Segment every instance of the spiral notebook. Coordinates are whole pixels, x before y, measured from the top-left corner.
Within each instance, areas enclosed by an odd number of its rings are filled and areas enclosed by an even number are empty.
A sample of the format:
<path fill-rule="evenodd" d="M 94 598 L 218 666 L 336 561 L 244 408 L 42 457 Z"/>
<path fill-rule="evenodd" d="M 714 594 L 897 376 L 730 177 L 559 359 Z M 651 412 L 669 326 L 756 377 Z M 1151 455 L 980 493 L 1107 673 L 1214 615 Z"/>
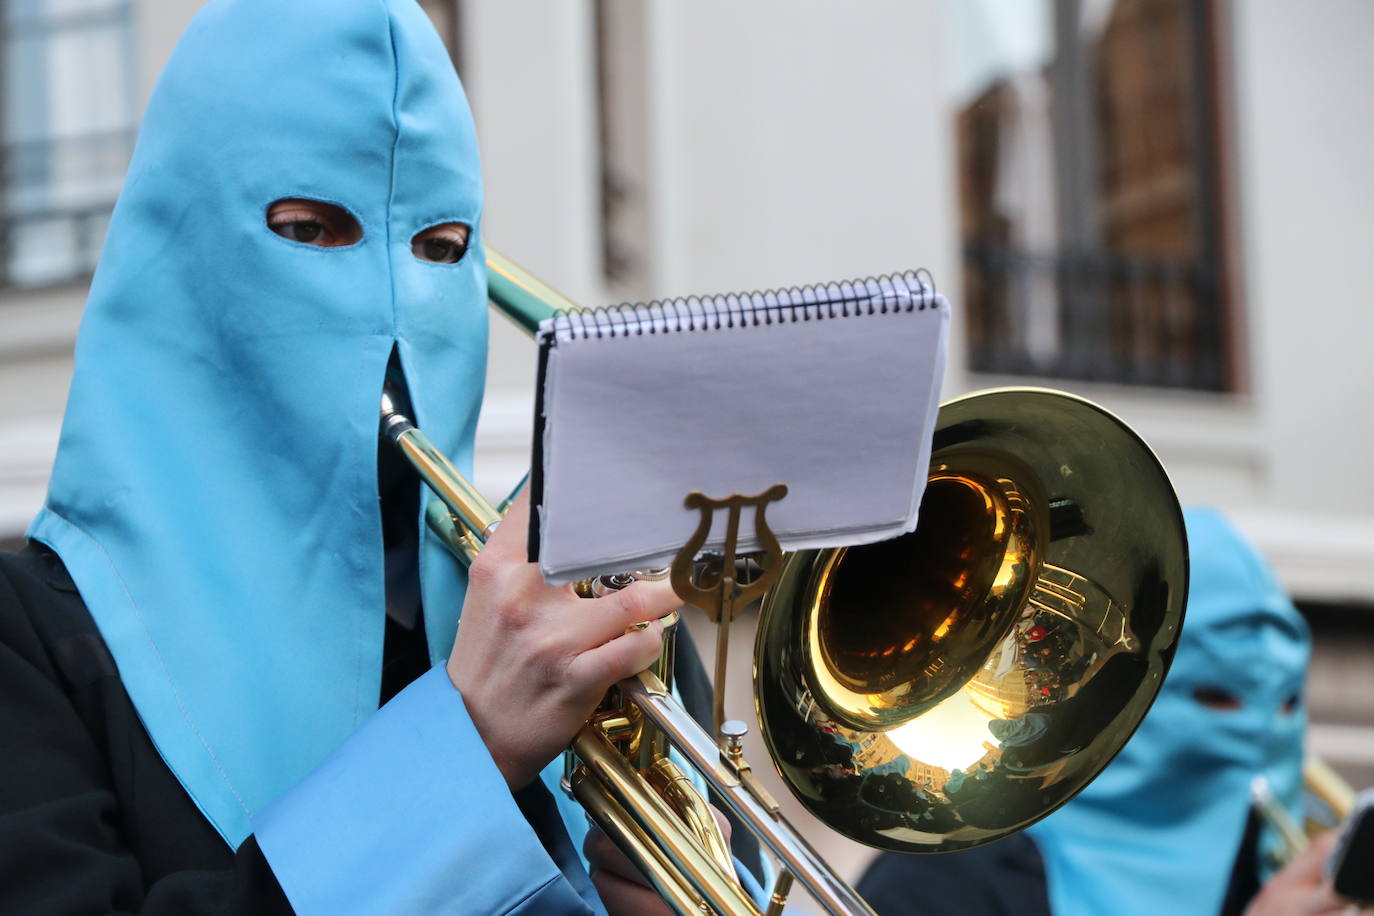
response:
<path fill-rule="evenodd" d="M 700 515 L 683 507 L 685 495 L 695 490 L 714 498 L 761 493 L 775 483 L 786 483 L 789 495 L 767 508 L 767 520 L 785 550 L 863 544 L 913 530 L 926 478 L 945 355 L 949 310 L 924 271 L 775 291 L 687 298 L 558 314 L 540 324 L 529 554 L 552 584 L 596 574 L 667 565 L 695 529 Z M 756 548 L 751 522 L 746 518 L 740 549 Z M 718 546 L 724 536 L 721 522 L 706 547 Z"/>

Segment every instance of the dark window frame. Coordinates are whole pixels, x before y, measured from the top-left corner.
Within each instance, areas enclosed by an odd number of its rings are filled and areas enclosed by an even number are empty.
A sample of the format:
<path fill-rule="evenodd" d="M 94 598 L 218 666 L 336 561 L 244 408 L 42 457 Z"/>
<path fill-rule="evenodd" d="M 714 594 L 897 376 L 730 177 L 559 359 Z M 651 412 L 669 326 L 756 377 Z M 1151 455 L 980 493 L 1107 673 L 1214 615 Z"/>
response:
<path fill-rule="evenodd" d="M 94 131 L 84 134 L 11 140 L 3 131 L 8 119 L 4 95 L 0 95 L 0 290 L 38 290 L 88 281 L 93 272 L 103 241 L 105 227 L 118 194 L 78 204 L 61 203 L 12 209 L 11 189 L 45 184 L 53 163 L 63 156 L 94 163 L 111 158 L 119 160 L 115 171 L 122 174 L 132 153 L 136 132 L 132 125 L 123 129 Z M 16 39 L 49 38 L 56 35 L 99 28 L 124 27 L 131 36 L 135 23 L 134 0 L 124 0 L 95 9 L 45 15 L 15 15 L 10 7 L 0 17 L 0 74 L 7 73 L 11 42 Z M 74 246 L 70 269 L 37 282 L 21 282 L 14 276 L 13 245 L 19 229 L 26 224 L 61 224 Z M 129 67 L 136 65 L 130 54 Z"/>
<path fill-rule="evenodd" d="M 1191 225 L 1178 233 L 1192 237 L 1188 254 L 1111 250 L 1107 236 L 1107 172 L 1113 151 L 1104 147 L 1107 90 L 1089 55 L 1096 52 L 1078 43 L 1078 0 L 1054 0 L 1055 26 L 1057 51 L 1044 72 L 1054 98 L 1053 123 L 1058 244 L 1053 252 L 1017 250 L 991 198 L 995 180 L 998 104 L 1010 104 L 1006 81 L 992 86 L 962 111 L 959 127 L 959 168 L 969 368 L 972 372 L 1234 393 L 1245 389 L 1235 264 L 1228 124 L 1230 96 L 1218 0 L 1125 0 L 1117 7 L 1146 18 L 1165 8 L 1181 20 L 1185 73 L 1180 74 L 1183 122 L 1179 127 L 1187 146 L 1186 197 Z M 1048 359 L 1028 345 L 1028 305 L 1034 283 L 1052 283 L 1057 301 L 1057 351 Z M 965 146 L 992 141 L 992 151 Z"/>

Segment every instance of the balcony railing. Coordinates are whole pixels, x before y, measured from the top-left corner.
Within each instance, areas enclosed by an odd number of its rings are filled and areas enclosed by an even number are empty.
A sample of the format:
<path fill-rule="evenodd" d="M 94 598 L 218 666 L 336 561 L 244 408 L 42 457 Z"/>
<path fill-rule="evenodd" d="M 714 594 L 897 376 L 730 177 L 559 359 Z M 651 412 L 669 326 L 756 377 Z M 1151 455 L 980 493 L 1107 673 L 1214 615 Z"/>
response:
<path fill-rule="evenodd" d="M 0 146 L 0 254 L 0 287 L 33 288 L 83 280 L 93 271 L 104 238 L 105 230 L 133 147 L 134 131 L 127 129 L 76 136 L 14 142 Z"/>
<path fill-rule="evenodd" d="M 1206 390 L 1226 390 L 1228 369 L 1221 337 L 1221 308 L 1216 269 L 1196 259 L 1130 255 L 1099 251 L 1034 255 L 999 243 L 971 242 L 965 246 L 966 307 L 969 321 L 970 365 L 974 371 Z"/>

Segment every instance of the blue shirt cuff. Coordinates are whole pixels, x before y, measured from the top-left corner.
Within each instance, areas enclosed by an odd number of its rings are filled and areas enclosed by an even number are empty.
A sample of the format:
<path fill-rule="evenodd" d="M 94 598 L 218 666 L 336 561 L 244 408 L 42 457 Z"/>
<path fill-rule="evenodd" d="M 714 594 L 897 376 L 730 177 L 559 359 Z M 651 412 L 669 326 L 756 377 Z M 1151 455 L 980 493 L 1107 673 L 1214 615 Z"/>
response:
<path fill-rule="evenodd" d="M 505 913 L 509 911 L 584 914 L 592 911 L 565 878 L 524 815 L 469 718 L 464 704 L 441 665 L 417 680 L 386 705 L 298 785 L 253 820 L 258 843 L 294 909 L 301 914 Z"/>

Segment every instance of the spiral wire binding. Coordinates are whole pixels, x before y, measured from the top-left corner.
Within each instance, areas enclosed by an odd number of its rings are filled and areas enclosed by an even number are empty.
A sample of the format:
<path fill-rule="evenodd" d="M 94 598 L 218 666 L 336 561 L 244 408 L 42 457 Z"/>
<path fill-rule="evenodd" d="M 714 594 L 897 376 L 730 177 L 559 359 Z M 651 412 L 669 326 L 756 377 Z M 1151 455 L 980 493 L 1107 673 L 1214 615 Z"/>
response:
<path fill-rule="evenodd" d="M 734 293 L 655 300 L 645 303 L 623 303 L 602 307 L 557 310 L 552 318 L 555 335 L 578 339 L 634 336 L 765 325 L 792 322 L 923 311 L 936 305 L 937 291 L 929 270 L 923 269 L 860 279 L 746 293 Z"/>

